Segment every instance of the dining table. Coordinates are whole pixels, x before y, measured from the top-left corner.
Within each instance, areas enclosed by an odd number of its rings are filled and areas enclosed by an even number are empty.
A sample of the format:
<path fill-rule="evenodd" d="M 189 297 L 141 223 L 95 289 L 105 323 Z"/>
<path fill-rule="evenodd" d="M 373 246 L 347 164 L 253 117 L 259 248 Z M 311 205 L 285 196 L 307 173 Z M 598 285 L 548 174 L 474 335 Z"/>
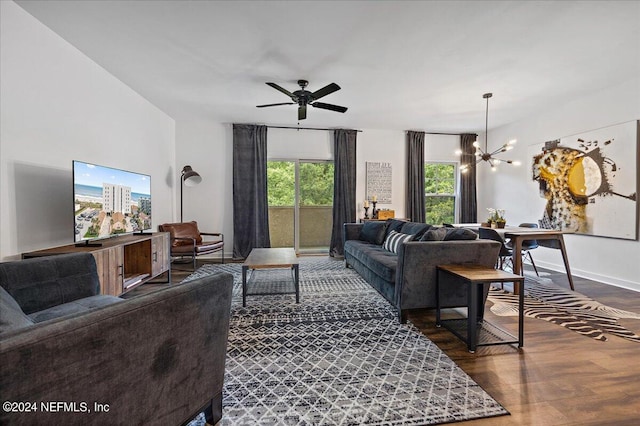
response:
<path fill-rule="evenodd" d="M 557 240 L 561 252 L 571 290 L 575 290 L 563 235 L 570 232 L 552 229 L 532 228 L 513 226 L 507 226 L 503 228 L 493 228 L 505 241 L 510 240 L 513 248 L 512 253 L 513 274 L 523 275 L 522 249 L 523 241 L 528 240 Z M 477 232 L 482 224 L 468 223 L 458 223 L 451 225 L 457 228 L 465 228 L 473 230 Z M 516 288 L 516 295 L 520 290 Z"/>

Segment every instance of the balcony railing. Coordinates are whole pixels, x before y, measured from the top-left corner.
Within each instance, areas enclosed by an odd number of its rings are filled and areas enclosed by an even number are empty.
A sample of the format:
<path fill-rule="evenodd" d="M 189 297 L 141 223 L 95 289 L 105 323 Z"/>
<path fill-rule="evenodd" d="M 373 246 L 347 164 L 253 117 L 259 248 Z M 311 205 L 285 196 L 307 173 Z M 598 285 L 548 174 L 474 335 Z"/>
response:
<path fill-rule="evenodd" d="M 299 218 L 300 222 L 300 232 L 299 251 L 328 251 L 331 239 L 332 225 L 332 206 L 308 206 L 300 208 Z M 288 206 L 286 207 L 269 207 L 269 227 L 271 243 L 271 247 L 294 247 L 294 207 Z"/>

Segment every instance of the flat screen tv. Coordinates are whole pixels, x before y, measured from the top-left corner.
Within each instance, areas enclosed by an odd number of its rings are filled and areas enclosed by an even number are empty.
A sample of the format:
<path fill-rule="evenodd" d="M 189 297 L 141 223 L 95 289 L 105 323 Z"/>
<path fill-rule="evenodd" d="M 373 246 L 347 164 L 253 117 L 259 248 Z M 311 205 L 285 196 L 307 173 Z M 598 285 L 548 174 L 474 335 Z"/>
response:
<path fill-rule="evenodd" d="M 147 175 L 73 160 L 73 167 L 74 229 L 75 241 L 82 242 L 124 234 L 138 232 L 151 229 L 151 178 Z"/>

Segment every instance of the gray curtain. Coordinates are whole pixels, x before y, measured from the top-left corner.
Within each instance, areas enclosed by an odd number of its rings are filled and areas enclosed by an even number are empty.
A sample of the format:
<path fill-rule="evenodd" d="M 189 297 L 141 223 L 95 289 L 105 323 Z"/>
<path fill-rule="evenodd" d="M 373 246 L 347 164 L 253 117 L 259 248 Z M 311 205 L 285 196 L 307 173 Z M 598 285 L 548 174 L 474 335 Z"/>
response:
<path fill-rule="evenodd" d="M 333 211 L 333 222 L 330 249 L 330 256 L 335 257 L 340 257 L 344 256 L 343 224 L 348 223 L 355 222 L 356 218 L 356 141 L 357 133 L 355 130 L 337 129 L 334 132 L 334 188 Z"/>
<path fill-rule="evenodd" d="M 262 125 L 233 124 L 233 211 L 234 229 L 233 258 L 246 258 L 254 247 L 270 247 L 270 241 L 268 215 L 267 182 L 267 127 Z"/>
<path fill-rule="evenodd" d="M 461 134 L 460 148 L 462 152 L 461 159 L 461 163 L 469 165 L 469 170 L 465 173 L 461 173 L 460 210 L 461 215 L 460 220 L 463 223 L 477 223 L 477 209 L 476 186 L 476 165 L 475 148 L 472 143 L 476 140 L 477 135 L 473 134 Z"/>
<path fill-rule="evenodd" d="M 424 148 L 425 132 L 411 131 L 407 131 L 407 154 L 406 197 L 405 216 L 412 221 L 423 223 L 426 221 L 425 208 L 425 191 L 424 182 L 425 178 L 424 169 Z"/>

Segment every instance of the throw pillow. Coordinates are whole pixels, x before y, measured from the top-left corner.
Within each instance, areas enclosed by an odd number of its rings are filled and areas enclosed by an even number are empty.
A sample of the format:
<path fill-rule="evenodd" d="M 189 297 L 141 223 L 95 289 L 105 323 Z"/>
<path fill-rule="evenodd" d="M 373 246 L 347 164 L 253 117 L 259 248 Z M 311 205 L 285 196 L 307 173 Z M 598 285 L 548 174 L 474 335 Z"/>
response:
<path fill-rule="evenodd" d="M 362 228 L 359 235 L 360 240 L 366 241 L 376 245 L 382 245 L 384 241 L 386 226 L 386 222 L 366 222 Z"/>
<path fill-rule="evenodd" d="M 474 240 L 478 238 L 478 235 L 473 231 L 468 229 L 460 228 L 441 228 L 447 230 L 446 234 L 443 241 L 460 240 Z"/>
<path fill-rule="evenodd" d="M 384 242 L 383 247 L 386 250 L 397 254 L 399 249 L 400 245 L 405 242 L 413 240 L 413 235 L 408 234 L 404 234 L 394 231 L 390 231 L 387 237 Z"/>
<path fill-rule="evenodd" d="M 408 222 L 405 221 L 396 219 L 387 219 L 386 223 L 387 223 L 386 233 L 385 237 L 388 236 L 389 232 L 392 231 L 401 232 L 401 229 L 404 224 Z"/>
<path fill-rule="evenodd" d="M 424 233 L 433 226 L 425 223 L 411 222 L 406 222 L 403 226 L 400 232 L 413 235 L 415 241 L 420 239 Z"/>
<path fill-rule="evenodd" d="M 447 234 L 447 228 L 435 228 L 435 227 L 431 229 L 427 231 L 426 231 L 420 239 L 420 241 L 443 241 L 445 238 Z"/>

